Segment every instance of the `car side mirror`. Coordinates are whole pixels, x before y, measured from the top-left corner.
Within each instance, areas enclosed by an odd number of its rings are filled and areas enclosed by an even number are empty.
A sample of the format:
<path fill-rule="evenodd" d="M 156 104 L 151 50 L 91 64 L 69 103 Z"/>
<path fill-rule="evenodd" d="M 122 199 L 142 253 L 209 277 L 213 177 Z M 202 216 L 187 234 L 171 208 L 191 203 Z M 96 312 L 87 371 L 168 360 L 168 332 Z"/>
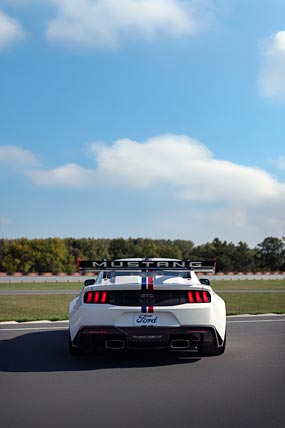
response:
<path fill-rule="evenodd" d="M 93 279 L 88 279 L 84 281 L 84 285 L 85 287 L 90 286 L 95 284 L 95 280 Z"/>
<path fill-rule="evenodd" d="M 210 280 L 206 278 L 200 278 L 199 280 L 201 284 L 208 285 L 210 285 Z"/>

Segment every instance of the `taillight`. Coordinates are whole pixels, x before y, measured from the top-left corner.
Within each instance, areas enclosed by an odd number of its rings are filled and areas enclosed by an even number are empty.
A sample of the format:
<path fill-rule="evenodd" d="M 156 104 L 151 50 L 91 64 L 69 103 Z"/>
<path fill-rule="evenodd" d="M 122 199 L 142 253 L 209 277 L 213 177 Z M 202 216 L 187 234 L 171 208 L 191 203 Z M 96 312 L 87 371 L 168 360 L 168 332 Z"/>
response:
<path fill-rule="evenodd" d="M 100 294 L 99 291 L 95 291 L 94 296 L 93 303 L 98 303 L 100 298 Z"/>
<path fill-rule="evenodd" d="M 202 303 L 202 299 L 201 292 L 199 291 L 195 291 L 195 296 L 197 303 Z"/>
<path fill-rule="evenodd" d="M 188 291 L 188 302 L 191 303 L 195 303 L 194 295 L 193 291 Z"/>
<path fill-rule="evenodd" d="M 107 292 L 102 292 L 101 299 L 101 303 L 106 303 L 107 297 Z"/>
<path fill-rule="evenodd" d="M 84 297 L 84 302 L 87 303 L 91 303 L 92 299 L 92 294 L 94 293 L 90 292 L 87 292 Z"/>
<path fill-rule="evenodd" d="M 85 293 L 84 298 L 84 303 L 92 303 L 103 304 L 107 303 L 107 299 L 108 295 L 106 291 L 89 291 Z"/>
<path fill-rule="evenodd" d="M 188 303 L 207 303 L 211 301 L 211 296 L 209 292 L 205 291 L 196 290 L 194 291 L 188 291 Z"/>
<path fill-rule="evenodd" d="M 211 301 L 211 296 L 209 292 L 205 291 L 203 291 L 202 294 L 202 299 L 204 303 L 207 303 Z"/>

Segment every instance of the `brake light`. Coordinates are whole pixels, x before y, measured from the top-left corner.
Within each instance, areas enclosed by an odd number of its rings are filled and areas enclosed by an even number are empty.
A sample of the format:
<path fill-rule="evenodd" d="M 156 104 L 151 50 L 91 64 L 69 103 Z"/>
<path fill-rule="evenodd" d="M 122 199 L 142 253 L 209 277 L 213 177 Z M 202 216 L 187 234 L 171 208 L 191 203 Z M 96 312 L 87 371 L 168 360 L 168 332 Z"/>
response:
<path fill-rule="evenodd" d="M 195 303 L 195 301 L 193 291 L 188 291 L 188 302 L 191 303 Z"/>
<path fill-rule="evenodd" d="M 87 292 L 84 297 L 85 304 L 86 303 L 91 303 L 92 299 L 92 292 Z"/>
<path fill-rule="evenodd" d="M 206 303 L 210 302 L 211 298 L 210 300 L 210 295 L 207 291 L 203 291 L 202 294 L 202 298 L 204 303 Z"/>
<path fill-rule="evenodd" d="M 195 291 L 195 296 L 197 303 L 202 303 L 202 301 L 201 292 L 199 291 Z"/>
<path fill-rule="evenodd" d="M 210 293 L 206 291 L 196 290 L 194 291 L 188 291 L 188 303 L 207 303 L 211 301 L 211 297 Z"/>
<path fill-rule="evenodd" d="M 107 303 L 107 301 L 108 293 L 105 291 L 89 291 L 85 293 L 84 298 L 84 303 L 90 303 L 103 304 Z"/>
<path fill-rule="evenodd" d="M 101 299 L 101 303 L 106 303 L 107 297 L 107 292 L 102 292 Z"/>
<path fill-rule="evenodd" d="M 100 298 L 100 294 L 99 291 L 95 291 L 94 296 L 94 303 L 98 303 Z"/>

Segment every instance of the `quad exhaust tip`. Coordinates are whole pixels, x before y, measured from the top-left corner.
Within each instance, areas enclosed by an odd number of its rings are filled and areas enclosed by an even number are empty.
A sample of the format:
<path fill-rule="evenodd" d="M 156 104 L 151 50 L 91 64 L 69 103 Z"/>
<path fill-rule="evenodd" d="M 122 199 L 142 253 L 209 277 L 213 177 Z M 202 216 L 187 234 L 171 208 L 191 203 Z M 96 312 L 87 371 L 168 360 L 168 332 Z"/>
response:
<path fill-rule="evenodd" d="M 181 350 L 185 349 L 189 349 L 190 345 L 190 341 L 186 339 L 175 339 L 170 342 L 170 348 L 172 349 Z"/>
<path fill-rule="evenodd" d="M 105 343 L 106 350 L 107 349 L 113 350 L 120 349 L 124 349 L 125 347 L 125 341 L 123 340 L 107 340 Z"/>

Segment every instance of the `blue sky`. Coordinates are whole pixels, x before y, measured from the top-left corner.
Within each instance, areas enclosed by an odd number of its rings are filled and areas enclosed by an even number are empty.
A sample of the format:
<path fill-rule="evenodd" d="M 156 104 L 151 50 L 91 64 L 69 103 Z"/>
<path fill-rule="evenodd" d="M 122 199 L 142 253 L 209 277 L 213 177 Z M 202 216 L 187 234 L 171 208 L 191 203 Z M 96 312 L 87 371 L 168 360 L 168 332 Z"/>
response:
<path fill-rule="evenodd" d="M 192 239 L 196 245 L 218 238 L 236 243 L 243 240 L 252 247 L 268 236 L 283 237 L 285 233 L 285 3 L 281 0 L 122 0 L 0 0 L 0 177 L 1 181 L 0 234 L 3 238 L 65 236 L 82 237 L 139 237 Z"/>

